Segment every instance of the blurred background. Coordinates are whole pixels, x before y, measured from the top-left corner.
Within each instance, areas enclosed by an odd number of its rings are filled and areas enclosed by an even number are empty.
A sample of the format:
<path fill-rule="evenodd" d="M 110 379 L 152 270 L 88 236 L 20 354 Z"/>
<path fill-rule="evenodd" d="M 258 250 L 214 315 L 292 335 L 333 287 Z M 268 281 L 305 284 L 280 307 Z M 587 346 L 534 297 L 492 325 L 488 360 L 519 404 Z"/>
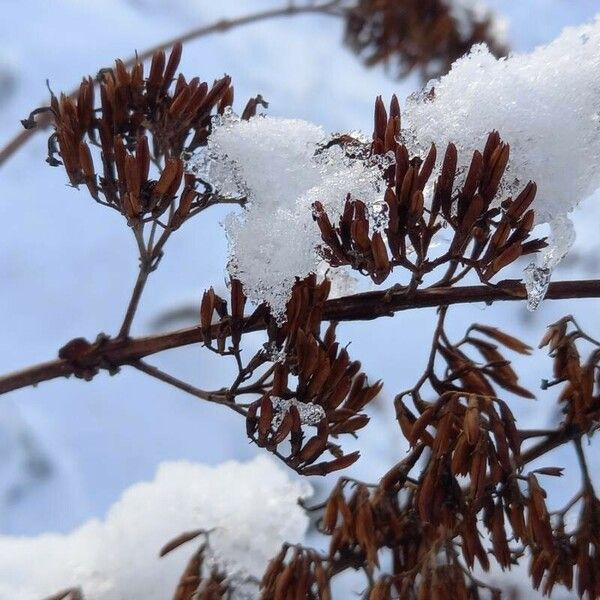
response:
<path fill-rule="evenodd" d="M 0 399 L 0 534 L 32 534 L 69 531 L 91 517 L 101 517 L 126 487 L 139 480 L 151 479 L 159 462 L 183 458 L 213 464 L 230 459 L 247 459 L 262 451 L 248 443 L 243 420 L 233 412 L 198 401 L 126 367 L 114 378 L 103 372 L 92 382 L 57 380 L 8 394 Z M 58 348 L 77 335 L 93 339 L 100 330 L 111 335 L 118 329 L 137 271 L 136 247 L 120 216 L 93 203 L 86 194 L 67 187 L 64 171 L 46 165 L 46 136 L 38 134 L 0 169 L 0 369 L 3 373 L 55 357 Z M 286 0 L 205 1 L 199 0 L 0 0 L 0 147 L 20 130 L 19 120 L 47 99 L 46 79 L 54 92 L 71 90 L 85 74 L 93 74 L 117 57 L 125 58 L 198 25 L 279 5 Z M 243 109 L 246 99 L 260 92 L 270 103 L 268 114 L 308 119 L 333 132 L 361 129 L 370 135 L 374 97 L 396 93 L 402 101 L 423 84 L 416 74 L 397 82 L 382 66 L 368 70 L 342 45 L 343 23 L 330 17 L 296 16 L 259 23 L 187 43 L 180 70 L 190 77 L 196 75 L 208 81 L 227 73 L 234 79 L 237 109 Z M 351 356 L 361 360 L 369 377 L 386 381 L 383 393 L 371 410 L 372 420 L 357 443 L 363 455 L 350 474 L 374 482 L 406 449 L 393 416 L 393 395 L 413 384 L 425 365 L 434 312 L 430 309 L 400 313 L 392 320 L 340 326 L 339 341 L 352 341 Z M 226 242 L 220 222 L 228 211 L 219 208 L 188 224 L 170 242 L 161 267 L 151 278 L 133 328 L 133 336 L 195 324 L 202 291 L 212 285 L 225 294 Z M 472 321 L 505 328 L 536 347 L 546 325 L 571 312 L 591 335 L 600 335 L 599 300 L 546 301 L 535 314 L 527 312 L 523 303 L 454 307 L 450 313 L 450 333 L 459 337 Z M 600 11 L 600 0 L 525 0 L 509 2 L 488 2 L 506 19 L 508 43 L 515 52 L 527 51 L 556 37 L 563 27 L 585 23 Z M 554 279 L 600 277 L 600 197 L 591 197 L 574 214 L 578 237 L 574 248 Z M 153 363 L 206 389 L 218 388 L 231 382 L 231 366 L 197 345 L 152 357 Z M 515 399 L 511 405 L 523 428 L 545 428 L 557 420 L 556 390 L 550 390 L 533 401 Z M 551 377 L 550 362 L 541 350 L 531 360 L 515 362 L 525 385 L 537 390 L 541 379 Z M 556 502 L 565 501 L 580 482 L 546 478 L 547 489 Z M 551 465 L 575 467 L 575 458 L 570 449 L 553 456 Z M 598 442 L 588 452 L 591 468 L 600 473 Z M 319 495 L 338 477 L 314 481 Z M 256 334 L 249 344 L 260 345 L 263 337 Z"/>

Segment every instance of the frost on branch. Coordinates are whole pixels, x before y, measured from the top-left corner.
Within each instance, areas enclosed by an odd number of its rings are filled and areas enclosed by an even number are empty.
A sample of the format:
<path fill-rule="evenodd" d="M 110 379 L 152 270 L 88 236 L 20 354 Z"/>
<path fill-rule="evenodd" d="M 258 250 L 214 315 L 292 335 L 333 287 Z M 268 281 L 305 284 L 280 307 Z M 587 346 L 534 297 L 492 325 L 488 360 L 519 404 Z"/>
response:
<path fill-rule="evenodd" d="M 233 598 L 246 600 L 258 596 L 258 588 L 247 577 L 260 578 L 270 557 L 276 553 L 284 541 L 301 541 L 308 523 L 305 513 L 297 504 L 297 498 L 310 496 L 310 486 L 304 482 L 290 482 L 286 473 L 262 456 L 247 464 L 229 462 L 214 468 L 185 462 L 165 463 L 160 466 L 154 481 L 137 484 L 129 488 L 110 510 L 103 521 L 91 520 L 68 535 L 48 534 L 30 538 L 0 537 L 0 599 L 38 600 L 48 596 L 49 590 L 57 591 L 71 587 L 81 587 L 86 600 L 124 600 L 128 599 L 163 600 L 171 597 L 189 556 L 189 548 L 170 552 L 165 558 L 158 558 L 159 551 L 167 541 L 193 528 L 212 529 L 203 568 L 216 567 L 225 574 L 235 592 Z"/>
<path fill-rule="evenodd" d="M 478 46 L 468 55 L 456 62 L 448 75 L 428 84 L 424 91 L 409 98 L 405 112 L 403 137 L 411 151 L 424 156 L 433 142 L 442 147 L 451 141 L 457 145 L 461 161 L 458 166 L 465 171 L 472 154 L 482 143 L 491 130 L 498 130 L 510 147 L 510 161 L 502 182 L 502 188 L 506 195 L 514 195 L 527 181 L 534 180 L 539 186 L 534 207 L 537 223 L 550 223 L 553 231 L 550 247 L 539 268 L 547 270 L 547 275 L 531 269 L 528 276 L 533 294 L 530 306 L 538 304 L 545 292 L 543 281 L 566 252 L 571 238 L 568 219 L 564 216 L 600 186 L 600 173 L 597 168 L 600 161 L 600 52 L 600 19 L 585 26 L 567 29 L 555 41 L 528 54 L 515 54 L 506 59 L 496 59 L 485 46 Z"/>
<path fill-rule="evenodd" d="M 244 213 L 228 216 L 225 226 L 230 245 L 229 269 L 231 276 L 240 280 L 249 299 L 258 303 L 266 301 L 276 317 L 282 318 L 296 277 L 302 278 L 320 270 L 320 259 L 314 249 L 320 244 L 320 236 L 312 218 L 312 204 L 318 200 L 334 215 L 341 216 L 347 194 L 362 200 L 374 215 L 381 211 L 382 201 L 378 185 L 381 179 L 380 161 L 370 162 L 365 158 L 351 158 L 339 144 L 328 144 L 324 131 L 318 126 L 306 121 L 263 116 L 256 116 L 245 122 L 229 112 L 214 128 L 206 149 L 201 149 L 188 165 L 223 195 L 247 197 Z"/>

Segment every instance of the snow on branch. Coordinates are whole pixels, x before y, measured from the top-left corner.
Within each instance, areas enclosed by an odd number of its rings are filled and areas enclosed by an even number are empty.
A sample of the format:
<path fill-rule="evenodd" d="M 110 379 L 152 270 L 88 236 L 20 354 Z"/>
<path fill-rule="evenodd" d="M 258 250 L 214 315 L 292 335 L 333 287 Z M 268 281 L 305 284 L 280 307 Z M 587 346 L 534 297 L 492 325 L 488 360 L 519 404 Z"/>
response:
<path fill-rule="evenodd" d="M 233 598 L 254 598 L 258 592 L 257 585 L 249 579 L 261 576 L 270 558 L 278 552 L 282 542 L 301 542 L 309 520 L 297 500 L 311 495 L 311 486 L 305 482 L 289 480 L 288 474 L 264 456 L 247 463 L 229 462 L 213 467 L 183 461 L 160 464 L 155 480 L 132 485 L 111 508 L 103 521 L 90 520 L 68 535 L 46 534 L 34 538 L 0 536 L 0 599 L 39 600 L 47 596 L 48 592 L 80 587 L 86 600 L 123 600 L 128 599 L 163 600 L 171 597 L 190 554 L 188 546 L 159 559 L 159 551 L 169 540 L 193 528 L 210 529 L 208 555 L 204 568 L 216 567 L 227 576 L 236 592 Z"/>
<path fill-rule="evenodd" d="M 600 101 L 600 18 L 592 23 L 566 29 L 555 41 L 528 54 L 514 54 L 505 59 L 496 59 L 484 45 L 477 46 L 467 55 L 455 63 L 447 75 L 428 84 L 423 91 L 410 97 L 404 112 L 403 140 L 414 153 L 424 155 L 432 142 L 442 147 L 451 142 L 457 145 L 464 171 L 472 154 L 481 144 L 491 130 L 498 130 L 510 147 L 510 160 L 503 182 L 506 195 L 515 194 L 530 179 L 538 184 L 538 192 L 534 207 L 537 223 L 550 223 L 552 228 L 550 246 L 540 266 L 543 271 L 530 270 L 527 277 L 530 290 L 539 292 L 532 304 L 534 308 L 548 283 L 551 271 L 568 250 L 574 239 L 574 232 L 566 215 L 600 186 Z"/>
<path fill-rule="evenodd" d="M 456 144 L 465 164 L 491 131 L 496 129 L 511 147 L 511 160 L 505 181 L 506 189 L 512 190 L 531 180 L 537 181 L 539 192 L 535 205 L 537 222 L 548 222 L 571 209 L 600 186 L 600 175 L 597 166 L 600 155 L 600 73 L 600 19 L 581 27 L 567 29 L 555 41 L 528 54 L 514 54 L 505 59 L 495 59 L 484 45 L 480 45 L 455 63 L 449 74 L 436 81 L 430 82 L 422 92 L 409 98 L 404 114 L 405 125 L 404 136 L 411 149 L 419 153 L 427 152 L 432 142 L 443 148 L 449 142 Z"/>
<path fill-rule="evenodd" d="M 538 265 L 531 265 L 524 274 L 529 293 L 529 307 L 534 309 L 546 293 L 552 270 L 568 251 L 575 236 L 567 214 L 600 186 L 600 104 L 598 100 L 600 88 L 600 19 L 583 27 L 567 29 L 557 40 L 530 53 L 497 60 L 483 44 L 455 63 L 449 74 L 431 83 L 408 99 L 399 140 L 407 147 L 409 156 L 424 161 L 433 145 L 442 150 L 454 143 L 458 157 L 454 192 L 461 190 L 475 151 L 482 149 L 491 131 L 498 131 L 510 148 L 510 158 L 494 204 L 515 196 L 531 181 L 537 182 L 539 192 L 533 205 L 536 224 L 550 223 L 552 232 L 549 246 Z M 313 205 L 318 202 L 333 224 L 341 217 L 347 197 L 364 202 L 372 229 L 379 230 L 388 225 L 384 197 L 386 168 L 394 161 L 393 153 L 376 153 L 358 133 L 328 139 L 321 128 L 306 121 L 259 116 L 246 121 L 229 112 L 218 120 L 205 148 L 199 149 L 187 166 L 225 195 L 247 198 L 245 211 L 226 219 L 225 228 L 230 244 L 229 274 L 241 281 L 250 300 L 269 303 L 274 315 L 281 319 L 295 279 L 323 271 L 319 253 L 320 235 L 313 221 Z M 429 185 L 431 189 L 442 169 L 442 161 L 438 160 Z M 348 140 L 356 145 L 349 151 Z"/>
<path fill-rule="evenodd" d="M 225 196 L 243 196 L 247 198 L 246 209 L 242 214 L 230 215 L 224 224 L 230 245 L 230 275 L 242 281 L 247 297 L 258 303 L 266 301 L 277 318 L 283 317 L 296 276 L 301 279 L 319 270 L 321 261 L 315 250 L 320 242 L 320 232 L 313 222 L 312 205 L 317 200 L 339 217 L 347 194 L 361 198 L 376 215 L 382 207 L 380 160 L 350 159 L 343 148 L 336 144 L 329 144 L 324 131 L 318 126 L 306 121 L 265 116 L 257 116 L 247 121 L 238 119 L 233 113 L 228 113 L 213 130 L 206 148 L 192 158 L 189 166 Z"/>

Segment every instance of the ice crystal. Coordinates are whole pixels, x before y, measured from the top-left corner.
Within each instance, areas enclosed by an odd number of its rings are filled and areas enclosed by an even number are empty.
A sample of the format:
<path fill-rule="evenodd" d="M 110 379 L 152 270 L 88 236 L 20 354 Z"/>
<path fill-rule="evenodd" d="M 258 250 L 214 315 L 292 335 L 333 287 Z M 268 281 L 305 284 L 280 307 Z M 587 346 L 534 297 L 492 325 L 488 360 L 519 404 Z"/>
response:
<path fill-rule="evenodd" d="M 357 278 L 352 275 L 352 271 L 348 268 L 333 268 L 325 261 L 321 261 L 317 268 L 316 273 L 318 281 L 322 281 L 326 278 L 331 282 L 331 286 L 329 296 L 330 299 L 351 295 L 357 292 L 359 282 Z"/>
<path fill-rule="evenodd" d="M 525 268 L 525 284 L 528 298 L 527 303 L 528 310 L 535 311 L 546 295 L 551 280 L 553 269 L 565 256 L 575 241 L 575 233 L 572 221 L 566 215 L 560 215 L 550 223 L 551 231 L 548 248 L 543 254 L 539 264 L 531 263 Z"/>
<path fill-rule="evenodd" d="M 305 425 L 317 425 L 325 416 L 325 412 L 322 406 L 309 402 L 307 403 L 299 401 L 295 398 L 287 399 L 275 396 L 270 399 L 273 405 L 274 413 L 272 424 L 273 430 L 277 430 L 286 414 L 287 414 L 292 406 L 296 407 L 300 416 L 301 423 Z"/>
<path fill-rule="evenodd" d="M 264 345 L 265 349 L 268 359 L 272 362 L 277 363 L 282 363 L 285 361 L 287 354 L 284 348 L 279 348 L 275 342 L 271 342 Z"/>

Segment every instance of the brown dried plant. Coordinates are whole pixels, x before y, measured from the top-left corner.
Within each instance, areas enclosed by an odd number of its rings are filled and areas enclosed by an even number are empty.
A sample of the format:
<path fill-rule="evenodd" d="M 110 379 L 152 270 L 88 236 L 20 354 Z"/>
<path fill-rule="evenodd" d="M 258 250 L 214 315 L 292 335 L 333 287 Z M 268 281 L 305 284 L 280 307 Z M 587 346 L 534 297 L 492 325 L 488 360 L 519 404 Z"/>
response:
<path fill-rule="evenodd" d="M 23 124 L 33 127 L 39 114 L 47 114 L 54 128 L 48 143 L 48 163 L 63 167 L 72 187 L 84 186 L 94 202 L 118 212 L 135 237 L 140 261 L 139 275 L 117 336 L 100 335 L 93 343 L 79 337 L 62 346 L 58 359 L 0 377 L 0 393 L 68 375 L 91 380 L 102 369 L 115 373 L 122 367 L 134 368 L 202 400 L 227 407 L 245 418 L 248 439 L 302 475 L 326 475 L 346 468 L 359 459 L 359 451 L 345 452 L 343 437 L 358 437 L 369 421 L 368 408 L 382 390 L 382 381 L 372 382 L 336 335 L 337 322 L 374 319 L 408 309 L 438 306 L 438 319 L 423 376 L 394 400 L 398 430 L 410 451 L 377 482 L 367 483 L 341 475 L 323 504 L 310 509 L 319 515 L 318 530 L 330 539 L 327 553 L 286 543 L 256 584 L 263 600 L 331 599 L 337 576 L 352 570 L 364 575 L 363 599 L 425 600 L 499 598 L 504 591 L 478 577 L 494 565 L 503 570 L 529 560 L 532 586 L 548 594 L 560 584 L 581 598 L 600 598 L 600 506 L 581 440 L 594 434 L 600 419 L 600 343 L 583 332 L 571 316 L 551 325 L 541 343 L 553 359 L 553 377 L 542 386 L 547 390 L 559 386 L 563 418 L 553 430 L 521 430 L 513 414 L 514 402 L 528 402 L 535 394 L 523 386 L 506 352 L 529 356 L 533 350 L 514 336 L 493 327 L 472 323 L 461 340 L 451 341 L 444 324 L 452 304 L 524 299 L 526 290 L 518 280 L 498 280 L 499 274 L 521 256 L 540 251 L 546 241 L 533 237 L 535 183 L 529 181 L 516 197 L 504 197 L 500 184 L 511 151 L 498 132 L 490 132 L 485 146 L 474 154 L 460 187 L 456 146 L 449 144 L 439 162 L 435 145 L 424 158 L 411 156 L 401 139 L 401 113 L 395 96 L 387 109 L 380 97 L 375 101 L 373 141 L 368 145 L 344 135 L 336 141 L 352 156 L 393 157 L 393 164 L 383 167 L 381 180 L 387 213 L 385 228 L 372 221 L 359 197 L 339 198 L 346 208 L 335 224 L 318 201 L 312 213 L 323 240 L 319 252 L 333 269 L 348 266 L 380 285 L 393 275 L 400 282 L 386 289 L 329 300 L 330 282 L 312 276 L 296 281 L 283 320 L 274 318 L 266 304 L 250 307 L 241 282 L 232 279 L 228 300 L 208 289 L 200 301 L 198 326 L 143 338 L 128 335 L 148 276 L 159 266 L 168 238 L 186 222 L 217 203 L 244 204 L 244 198 L 229 198 L 183 168 L 186 154 L 206 143 L 215 117 L 233 104 L 233 88 L 227 75 L 210 84 L 177 73 L 182 45 L 176 44 L 167 58 L 162 50 L 155 52 L 146 73 L 141 59 L 102 70 L 97 81 L 86 77 L 75 96 L 52 96 L 50 106 L 33 112 Z M 399 54 L 403 69 L 426 66 L 439 55 L 450 61 L 461 50 L 440 3 L 360 2 L 348 12 L 349 30 L 360 50 L 373 49 L 372 63 Z M 234 381 L 217 390 L 203 390 L 145 362 L 150 355 L 194 343 L 237 364 Z M 182 534 L 163 548 L 160 556 L 201 537 L 173 595 L 174 600 L 232 598 L 236 583 L 205 560 L 210 554 L 210 532 L 199 530 Z M 572 445 L 580 465 L 582 486 L 565 506 L 555 511 L 543 488 L 544 478 L 563 474 L 558 466 L 529 467 L 531 463 L 566 445 Z M 553 282 L 547 298 L 600 297 L 600 281 Z M 243 353 L 244 335 L 258 330 L 264 333 L 264 345 L 250 357 Z M 252 118 L 263 101 L 259 95 L 247 103 L 241 117 Z M 79 590 L 66 590 L 51 597 L 55 600 L 81 599 Z M 408 36 L 398 42 L 394 27 Z M 463 285 L 469 274 L 478 285 Z M 484 39 L 488 23 L 475 36 Z M 584 345 L 593 349 L 582 359 Z M 570 516 L 579 510 L 576 525 Z M 330 10 L 344 3 L 330 2 Z"/>
<path fill-rule="evenodd" d="M 510 150 L 501 140 L 497 132 L 490 133 L 485 148 L 474 153 L 462 187 L 457 192 L 455 182 L 457 174 L 457 147 L 449 143 L 443 158 L 440 173 L 430 193 L 432 198 L 426 198 L 427 188 L 436 163 L 437 150 L 434 144 L 425 159 L 411 158 L 406 147 L 399 142 L 401 117 L 398 101 L 394 95 L 388 114 L 380 97 L 375 103 L 375 127 L 371 149 L 373 155 L 393 154 L 395 161 L 385 174 L 388 225 L 382 233 L 370 224 L 365 205 L 358 199 L 348 198 L 339 224 L 333 225 L 319 202 L 315 206 L 315 216 L 325 244 L 321 255 L 334 267 L 347 265 L 370 276 L 375 284 L 383 283 L 396 267 L 410 272 L 410 281 L 405 288 L 397 287 L 395 291 L 407 293 L 416 290 L 425 276 L 439 267 L 447 267 L 445 274 L 435 285 L 439 287 L 454 284 L 474 270 L 482 283 L 488 283 L 496 274 L 521 256 L 536 252 L 545 246 L 545 239 L 528 240 L 534 221 L 534 214 L 531 206 L 536 194 L 536 184 L 530 181 L 516 198 L 498 199 L 500 183 L 508 163 Z M 429 258 L 432 242 L 443 227 L 451 228 L 453 236 L 444 254 Z"/>
<path fill-rule="evenodd" d="M 370 65 L 385 63 L 401 77 L 416 69 L 427 79 L 447 72 L 454 61 L 464 55 L 474 44 L 485 43 L 496 56 L 504 56 L 509 51 L 493 34 L 493 25 L 489 16 L 465 13 L 466 24 L 458 22 L 452 11 L 451 4 L 442 0 L 360 0 L 348 12 L 345 36 L 346 43 Z"/>
<path fill-rule="evenodd" d="M 213 24 L 195 27 L 173 39 L 167 40 L 124 61 L 124 65 L 128 67 L 151 58 L 156 52 L 168 50 L 176 44 L 270 19 L 300 15 L 312 15 L 332 17 L 343 20 L 345 24 L 345 41 L 349 48 L 364 58 L 367 65 L 374 65 L 383 62 L 392 65 L 400 77 L 415 69 L 424 77 L 443 74 L 454 60 L 460 57 L 476 43 L 486 43 L 495 55 L 506 55 L 507 49 L 496 39 L 489 17 L 482 18 L 468 10 L 460 21 L 452 15 L 444 0 L 309 0 L 300 4 L 288 0 L 284 6 L 264 10 L 231 19 L 220 19 Z M 29 129 L 18 134 L 0 150 L 0 165 L 10 158 L 39 128 L 51 124 L 47 115 L 40 114 L 37 120 L 38 129 Z M 76 88 L 69 96 L 74 99 L 79 92 Z"/>

